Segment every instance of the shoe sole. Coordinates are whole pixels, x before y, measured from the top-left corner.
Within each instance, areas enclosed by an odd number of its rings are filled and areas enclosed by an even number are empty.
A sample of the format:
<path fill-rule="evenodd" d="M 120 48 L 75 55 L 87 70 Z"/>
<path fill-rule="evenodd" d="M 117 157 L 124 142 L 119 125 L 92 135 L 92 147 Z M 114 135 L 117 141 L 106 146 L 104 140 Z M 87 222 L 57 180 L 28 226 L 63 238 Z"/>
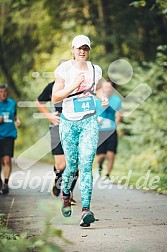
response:
<path fill-rule="evenodd" d="M 67 212 L 63 212 L 63 208 L 62 207 L 61 212 L 64 217 L 70 217 L 72 213 L 72 210 L 71 210 Z"/>
<path fill-rule="evenodd" d="M 79 225 L 82 227 L 90 227 L 90 222 L 89 224 L 83 223 Z"/>

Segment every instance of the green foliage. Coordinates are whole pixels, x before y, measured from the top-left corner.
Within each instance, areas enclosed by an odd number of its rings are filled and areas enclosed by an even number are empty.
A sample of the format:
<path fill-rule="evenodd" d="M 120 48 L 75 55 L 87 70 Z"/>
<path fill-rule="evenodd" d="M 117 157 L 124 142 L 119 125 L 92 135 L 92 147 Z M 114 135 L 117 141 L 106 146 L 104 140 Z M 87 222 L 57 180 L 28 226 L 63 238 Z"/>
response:
<path fill-rule="evenodd" d="M 64 238 L 61 230 L 56 228 L 52 225 L 51 226 L 52 221 L 51 220 L 53 217 L 53 212 L 51 212 L 48 207 L 47 209 L 42 205 L 41 204 L 41 209 L 46 212 L 47 216 L 45 220 L 44 231 L 39 235 L 36 234 L 35 236 L 31 237 L 28 236 L 28 233 L 24 232 L 23 232 L 18 235 L 16 234 L 11 230 L 3 226 L 5 225 L 4 221 L 3 220 L 4 216 L 2 213 L 0 216 L 0 252 L 53 252 L 61 252 L 63 251 L 60 246 L 57 245 L 52 239 L 56 237 L 68 243 L 70 243 L 70 241 Z M 54 209 L 55 209 L 55 205 L 54 204 Z"/>
<path fill-rule="evenodd" d="M 156 190 L 159 192 L 167 193 L 167 155 L 166 157 L 167 149 L 167 131 L 165 122 L 166 114 L 165 108 L 167 104 L 166 98 L 167 90 L 167 82 L 166 69 L 167 65 L 166 60 L 166 46 L 159 46 L 157 51 L 156 62 L 145 62 L 141 65 L 132 63 L 134 74 L 129 86 L 128 84 L 119 87 L 121 93 L 125 96 L 135 87 L 141 83 L 145 83 L 152 88 L 152 95 L 129 116 L 124 118 L 122 123 L 119 128 L 119 144 L 118 155 L 115 164 L 115 169 L 113 170 L 113 174 L 127 174 L 129 170 L 133 170 L 132 183 L 134 186 L 137 179 L 145 174 L 150 169 L 153 176 L 157 175 L 160 176 L 160 182 L 158 187 Z"/>
<path fill-rule="evenodd" d="M 144 0 L 140 1 L 135 1 L 130 4 L 132 6 L 137 7 L 135 8 L 141 7 L 145 7 L 146 5 L 146 1 Z"/>
<path fill-rule="evenodd" d="M 11 0 L 7 1 L 0 1 L 0 48 L 1 52 L 0 57 L 1 64 L 0 69 L 1 74 L 0 81 L 7 81 L 9 84 L 14 95 L 18 97 L 29 97 L 29 93 L 25 87 L 32 87 L 32 72 L 37 71 L 40 73 L 46 71 L 52 72 L 58 64 L 62 57 L 67 59 L 70 55 L 70 42 L 73 36 L 79 33 L 83 33 L 90 36 L 95 53 L 91 58 L 101 61 L 103 67 L 117 57 L 127 57 L 138 61 L 151 60 L 155 58 L 156 49 L 158 45 L 165 44 L 166 40 L 166 22 L 165 15 L 167 7 L 165 1 L 134 1 L 133 3 L 121 0 L 113 1 L 67 1 L 52 0 L 32 1 L 16 1 Z M 48 80 L 40 79 L 42 84 Z M 62 52 L 66 52 L 63 56 Z"/>
<path fill-rule="evenodd" d="M 143 82 L 143 75 L 144 77 L 144 82 L 148 84 L 152 89 L 152 94 L 129 118 L 125 118 L 125 123 L 122 128 L 126 133 L 128 129 L 128 134 L 127 138 L 133 149 L 134 153 L 136 148 L 138 151 L 138 167 L 134 166 L 140 170 L 143 165 L 140 164 L 145 160 L 146 160 L 144 167 L 145 170 L 150 169 L 155 172 L 167 172 L 167 160 L 166 155 L 167 147 L 167 131 L 164 123 L 166 116 L 164 109 L 166 105 L 166 96 L 167 90 L 166 83 L 167 79 L 165 74 L 166 68 L 166 64 L 164 61 L 164 53 L 166 52 L 162 51 L 157 53 L 157 58 L 155 63 L 144 63 L 142 71 L 139 67 L 139 72 L 141 75 L 141 79 Z M 134 75 L 134 83 L 136 81 Z M 137 82 L 139 79 L 137 76 Z"/>

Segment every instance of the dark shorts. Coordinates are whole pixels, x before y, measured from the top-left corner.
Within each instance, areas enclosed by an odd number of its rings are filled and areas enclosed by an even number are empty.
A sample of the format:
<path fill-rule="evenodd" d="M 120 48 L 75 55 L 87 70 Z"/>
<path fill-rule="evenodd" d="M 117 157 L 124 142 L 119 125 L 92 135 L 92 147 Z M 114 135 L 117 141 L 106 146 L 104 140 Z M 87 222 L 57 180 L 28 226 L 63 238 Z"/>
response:
<path fill-rule="evenodd" d="M 8 138 L 0 139 L 0 158 L 5 157 L 3 156 L 8 156 L 13 157 L 14 151 L 14 143 L 15 139 L 11 137 L 6 137 Z"/>
<path fill-rule="evenodd" d="M 50 127 L 51 144 L 51 148 L 53 156 L 54 155 L 64 155 L 64 151 L 63 151 L 60 139 L 59 132 L 59 127 L 58 125 L 54 125 Z"/>
<path fill-rule="evenodd" d="M 105 154 L 108 152 L 106 151 L 111 151 L 115 153 L 116 155 L 117 151 L 118 139 L 117 135 L 117 131 L 99 131 L 99 141 L 97 150 L 96 154 L 98 155 L 101 154 Z"/>

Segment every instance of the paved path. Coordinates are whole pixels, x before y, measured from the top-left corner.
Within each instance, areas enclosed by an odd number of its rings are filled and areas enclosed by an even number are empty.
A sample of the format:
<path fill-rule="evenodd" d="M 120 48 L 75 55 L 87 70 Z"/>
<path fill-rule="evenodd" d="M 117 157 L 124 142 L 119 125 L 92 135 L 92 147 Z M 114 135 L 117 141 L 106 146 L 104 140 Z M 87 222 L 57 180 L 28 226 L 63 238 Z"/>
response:
<path fill-rule="evenodd" d="M 42 232 L 43 226 L 43 222 L 46 218 L 50 214 L 53 225 L 63 230 L 64 236 L 74 243 L 68 244 L 57 238 L 54 239 L 65 251 L 74 252 L 91 251 L 118 252 L 116 251 L 127 252 L 150 252 L 167 251 L 167 196 L 163 195 L 159 195 L 153 192 L 147 192 L 136 190 L 124 189 L 120 190 L 115 185 L 112 189 L 99 189 L 96 182 L 94 188 L 92 202 L 92 209 L 97 220 L 90 228 L 83 229 L 79 225 L 81 204 L 79 186 L 77 185 L 74 193 L 74 197 L 77 201 L 78 205 L 73 207 L 73 213 L 71 218 L 63 218 L 60 213 L 59 208 L 61 203 L 60 199 L 55 198 L 49 193 L 49 188 L 52 184 L 53 177 L 51 172 L 53 167 L 47 164 L 37 163 L 29 170 L 24 171 L 18 169 L 15 165 L 10 182 L 11 186 L 20 189 L 12 189 L 7 197 L 0 194 L 0 210 L 8 215 L 8 226 L 14 228 L 16 232 L 27 231 L 30 236 Z"/>

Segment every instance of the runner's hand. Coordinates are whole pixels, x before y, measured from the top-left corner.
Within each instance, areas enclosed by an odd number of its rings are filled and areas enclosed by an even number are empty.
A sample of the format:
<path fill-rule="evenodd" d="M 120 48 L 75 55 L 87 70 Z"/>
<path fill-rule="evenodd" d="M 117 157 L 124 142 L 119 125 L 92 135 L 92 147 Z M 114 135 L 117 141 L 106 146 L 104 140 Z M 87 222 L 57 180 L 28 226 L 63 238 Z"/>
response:
<path fill-rule="evenodd" d="M 74 80 L 74 87 L 76 88 L 80 86 L 81 84 L 85 79 L 85 77 L 83 73 L 79 73 Z"/>
<path fill-rule="evenodd" d="M 50 113 L 49 120 L 52 124 L 57 125 L 59 125 L 60 121 L 60 117 L 58 115 L 58 111 L 54 113 Z"/>
<path fill-rule="evenodd" d="M 1 125 L 4 121 L 4 120 L 3 116 L 0 116 L 0 123 Z"/>
<path fill-rule="evenodd" d="M 17 118 L 15 122 L 16 127 L 19 128 L 20 128 L 21 124 L 21 122 L 19 118 Z"/>
<path fill-rule="evenodd" d="M 109 106 L 108 98 L 104 96 L 101 98 L 102 104 L 102 106 L 106 108 Z"/>
<path fill-rule="evenodd" d="M 101 124 L 102 124 L 103 118 L 102 117 L 98 117 L 98 123 Z"/>

